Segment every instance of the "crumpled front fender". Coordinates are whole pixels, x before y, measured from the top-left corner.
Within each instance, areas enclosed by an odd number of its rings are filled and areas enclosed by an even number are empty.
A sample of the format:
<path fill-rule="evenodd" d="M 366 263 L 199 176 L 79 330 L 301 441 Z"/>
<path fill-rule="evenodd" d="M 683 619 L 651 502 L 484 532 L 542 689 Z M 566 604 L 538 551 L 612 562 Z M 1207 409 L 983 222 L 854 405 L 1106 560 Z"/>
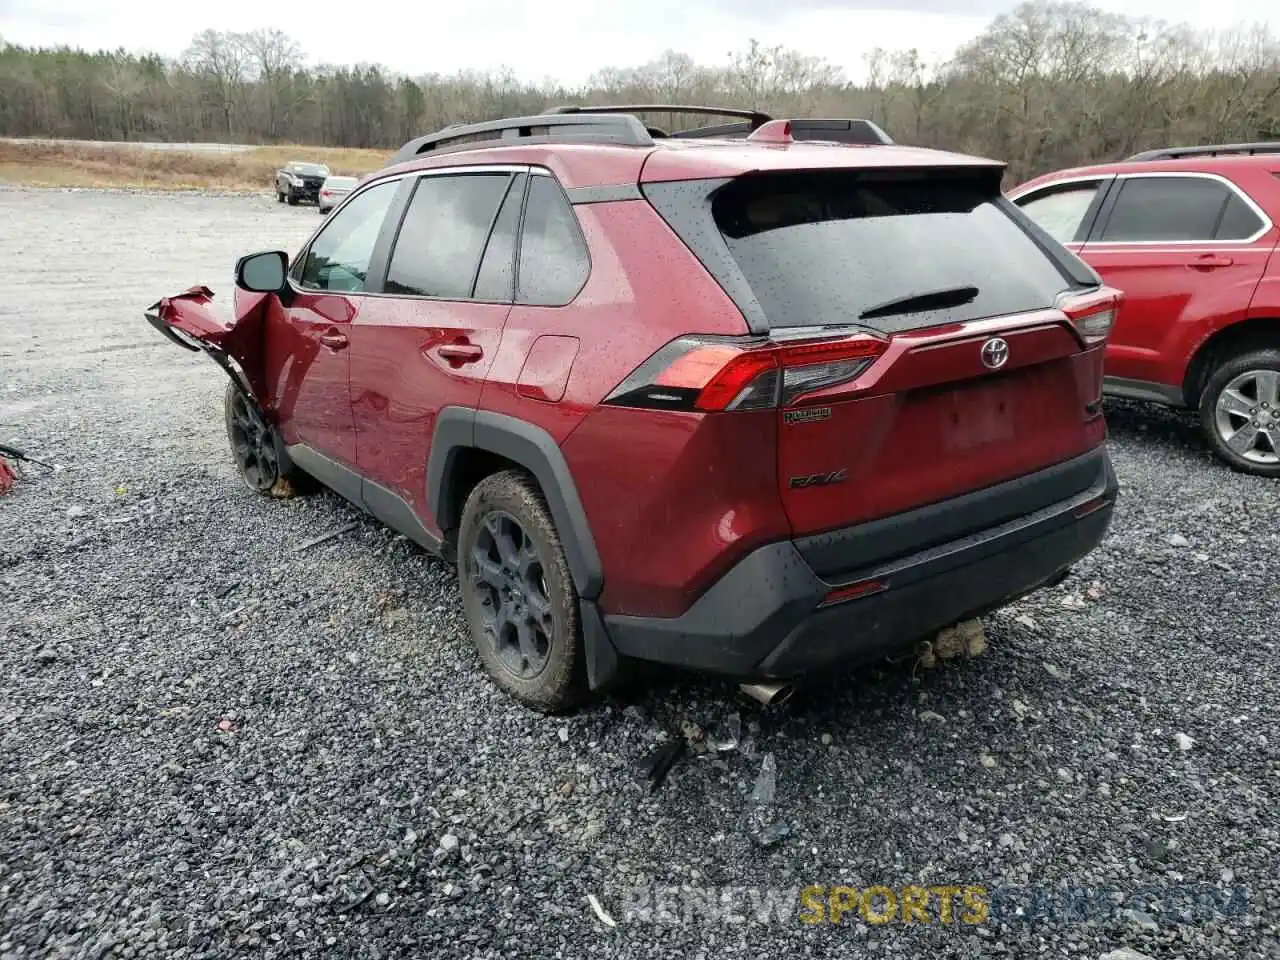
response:
<path fill-rule="evenodd" d="M 236 298 L 236 320 L 228 326 L 219 319 L 212 307 L 213 291 L 205 285 L 198 285 L 173 296 L 162 298 L 145 311 L 146 320 L 170 341 L 187 350 L 205 352 L 226 372 L 238 389 L 254 400 L 265 413 L 272 409 L 270 393 L 265 380 L 263 358 L 266 304 L 271 294 L 238 294 Z"/>

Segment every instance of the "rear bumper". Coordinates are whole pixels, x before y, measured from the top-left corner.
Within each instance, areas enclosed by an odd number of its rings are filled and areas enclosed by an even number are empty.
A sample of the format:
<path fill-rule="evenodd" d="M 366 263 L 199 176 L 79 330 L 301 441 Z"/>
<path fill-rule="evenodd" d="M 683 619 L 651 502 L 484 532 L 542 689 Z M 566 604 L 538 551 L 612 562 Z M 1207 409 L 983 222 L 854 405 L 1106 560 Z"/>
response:
<path fill-rule="evenodd" d="M 618 654 L 743 679 L 794 679 L 826 668 L 854 666 L 893 651 L 959 621 L 984 614 L 1056 580 L 1100 543 L 1108 529 L 1118 489 L 1115 474 L 1104 447 L 1067 464 L 965 496 L 964 515 L 1008 514 L 997 506 L 1024 495 L 1029 484 L 1060 490 L 1064 471 L 1081 480 L 1067 496 L 1017 516 L 937 542 L 886 559 L 883 550 L 871 550 L 859 527 L 835 533 L 857 547 L 852 555 L 877 556 L 872 563 L 842 572 L 839 578 L 822 579 L 800 551 L 815 556 L 804 541 L 782 541 L 758 548 L 729 570 L 680 617 L 667 619 L 606 615 L 605 628 Z M 942 503 L 893 519 L 897 525 L 920 530 L 912 515 L 932 521 L 951 514 L 951 523 L 939 522 L 938 528 L 955 530 L 955 512 Z M 857 598 L 824 604 L 833 590 L 871 583 L 881 585 Z"/>

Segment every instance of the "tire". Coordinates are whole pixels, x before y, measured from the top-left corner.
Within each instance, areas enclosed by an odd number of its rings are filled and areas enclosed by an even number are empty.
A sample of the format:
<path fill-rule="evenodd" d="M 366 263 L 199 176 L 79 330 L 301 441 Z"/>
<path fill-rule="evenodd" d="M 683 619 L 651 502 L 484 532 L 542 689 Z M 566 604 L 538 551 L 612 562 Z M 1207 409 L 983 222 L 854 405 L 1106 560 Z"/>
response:
<path fill-rule="evenodd" d="M 1280 349 L 1268 348 L 1242 353 L 1223 362 L 1212 373 L 1201 396 L 1199 407 L 1201 426 L 1207 441 L 1216 456 L 1237 471 L 1262 477 L 1280 477 Z"/>
<path fill-rule="evenodd" d="M 277 203 L 284 203 L 285 199 L 285 195 L 277 189 L 276 194 L 276 199 Z"/>
<path fill-rule="evenodd" d="M 291 193 L 287 196 L 287 204 L 295 206 L 299 204 L 299 198 L 295 194 Z"/>
<path fill-rule="evenodd" d="M 550 714 L 566 710 L 583 701 L 587 688 L 578 599 L 559 535 L 542 494 L 529 476 L 519 471 L 506 471 L 486 477 L 472 490 L 462 512 L 458 542 L 458 570 L 467 622 L 480 658 L 496 684 L 518 702 L 539 713 Z"/>
<path fill-rule="evenodd" d="M 245 397 L 232 383 L 228 383 L 224 398 L 224 418 L 233 461 L 239 476 L 248 488 L 261 495 L 277 499 L 286 499 L 314 489 L 316 483 L 290 460 L 275 426 L 266 420 L 257 404 Z"/>

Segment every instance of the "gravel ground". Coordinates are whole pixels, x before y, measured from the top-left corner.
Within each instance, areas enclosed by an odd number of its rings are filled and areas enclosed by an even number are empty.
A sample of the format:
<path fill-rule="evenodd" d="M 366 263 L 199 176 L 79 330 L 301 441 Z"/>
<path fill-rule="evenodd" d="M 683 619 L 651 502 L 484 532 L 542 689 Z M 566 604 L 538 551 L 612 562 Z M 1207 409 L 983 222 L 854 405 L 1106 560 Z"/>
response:
<path fill-rule="evenodd" d="M 987 619 L 988 653 L 923 671 L 892 663 L 805 691 L 781 709 L 762 710 L 725 684 L 661 675 L 566 719 L 539 718 L 504 699 L 486 679 L 464 633 L 453 572 L 330 494 L 270 503 L 235 482 L 221 426 L 222 374 L 205 358 L 181 353 L 146 326 L 140 311 L 161 295 L 207 281 L 227 303 L 233 258 L 253 248 L 297 247 L 318 221 L 314 209 L 277 207 L 270 198 L 0 190 L 0 258 L 11 276 L 0 299 L 0 437 L 63 466 L 56 474 L 34 468 L 0 509 L 0 957 L 304 955 L 733 957 L 754 955 L 1099 957 L 1125 946 L 1156 958 L 1280 956 L 1280 733 L 1276 733 L 1280 484 L 1237 476 L 1211 461 L 1189 417 L 1118 402 L 1108 407 L 1123 498 L 1109 539 L 1064 584 Z M 773 889 L 941 885 L 986 887 L 986 922 L 937 920 L 874 924 L 852 909 L 840 924 L 799 922 L 795 898 L 767 913 Z M 724 739 L 736 715 L 743 733 L 737 748 L 683 759 L 653 794 L 637 764 L 685 719 Z M 773 803 L 751 799 L 768 755 L 777 769 Z M 355 520 L 357 529 L 306 551 L 299 544 Z M 1093 895 L 1093 910 L 1068 910 L 1071 887 Z M 617 925 L 597 918 L 589 894 Z"/>

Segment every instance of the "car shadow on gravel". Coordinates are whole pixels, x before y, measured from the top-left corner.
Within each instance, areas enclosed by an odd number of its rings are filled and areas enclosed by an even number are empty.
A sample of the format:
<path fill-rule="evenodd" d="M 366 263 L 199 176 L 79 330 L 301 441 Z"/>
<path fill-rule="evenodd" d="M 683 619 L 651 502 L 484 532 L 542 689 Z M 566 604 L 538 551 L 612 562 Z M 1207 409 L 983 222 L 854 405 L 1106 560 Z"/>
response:
<path fill-rule="evenodd" d="M 1110 439 L 1114 441 L 1130 441 L 1184 459 L 1206 460 L 1226 470 L 1213 456 L 1201 432 L 1198 414 L 1194 411 L 1180 410 L 1153 403 L 1108 398 L 1105 403 L 1105 415 Z"/>

